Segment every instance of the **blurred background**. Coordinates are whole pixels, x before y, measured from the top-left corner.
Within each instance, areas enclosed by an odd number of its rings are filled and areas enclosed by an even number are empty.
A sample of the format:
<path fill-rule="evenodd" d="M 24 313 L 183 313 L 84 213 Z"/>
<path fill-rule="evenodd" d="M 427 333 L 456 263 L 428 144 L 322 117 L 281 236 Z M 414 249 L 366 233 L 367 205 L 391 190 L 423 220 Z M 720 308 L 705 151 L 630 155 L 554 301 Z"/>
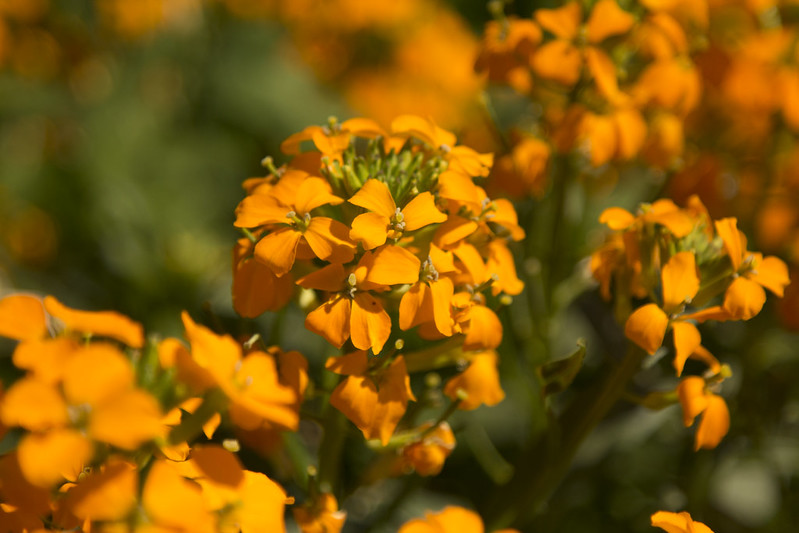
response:
<path fill-rule="evenodd" d="M 286 136 L 312 124 L 324 124 L 328 117 L 371 116 L 385 126 L 401 112 L 429 116 L 458 135 L 461 142 L 483 151 L 503 150 L 495 122 L 511 123 L 519 110 L 501 89 L 487 106 L 486 82 L 474 69 L 484 25 L 491 17 L 484 1 L 386 0 L 0 0 L 0 294 L 18 290 L 54 295 L 75 309 L 115 309 L 143 323 L 149 332 L 181 336 L 180 310 L 230 323 L 237 321 L 230 302 L 231 247 L 238 235 L 232 225 L 244 178 L 266 174 L 259 162 L 268 154 L 283 162 L 277 146 Z M 721 324 L 706 334 L 708 348 L 735 371 L 724 392 L 732 412 L 732 430 L 716 451 L 692 452 L 692 432 L 683 428 L 678 406 L 654 413 L 626 403 L 584 444 L 571 473 L 529 531 L 597 532 L 650 531 L 648 516 L 657 509 L 687 510 L 718 532 L 792 532 L 799 523 L 799 343 L 796 298 L 791 292 L 781 307 L 770 301 L 762 314 L 747 324 Z M 506 325 L 502 368 L 506 402 L 453 418 L 459 445 L 440 476 L 429 480 L 414 476 L 357 489 L 343 504 L 350 514 L 347 531 L 392 531 L 407 519 L 454 502 L 483 511 L 493 491 L 506 480 L 532 436 L 545 425 L 547 404 L 541 397 L 532 366 L 568 354 L 579 336 L 588 339 L 588 358 L 575 386 L 589 383 L 602 364 L 600 354 L 619 339 L 620 330 L 599 331 L 590 318 L 608 313 L 579 261 L 600 241 L 597 215 L 610 204 L 632 207 L 669 188 L 664 179 L 632 175 L 597 180 L 574 193 L 563 216 L 571 219 L 566 258 L 579 265 L 557 296 L 571 303 L 551 323 L 542 348 L 532 354 L 518 354 L 519 345 L 530 346 L 531 307 L 515 304 L 502 317 Z M 537 243 L 552 230 L 535 217 L 547 202 L 547 192 L 518 200 L 520 218 L 530 223 L 527 249 L 517 248 L 520 272 L 535 276 Z M 317 370 L 324 357 L 323 341 L 286 335 L 286 348 L 301 348 Z M 712 179 L 730 191 L 729 176 L 704 173 L 671 192 L 676 196 L 709 189 Z M 278 326 L 288 333 L 302 324 L 297 313 L 278 323 L 268 315 L 247 326 L 251 330 Z M 711 206 L 714 216 L 735 215 L 739 187 Z M 641 387 L 673 386 L 654 365 L 641 376 Z M 780 228 L 796 226 L 791 201 L 781 207 Z M 507 10 L 528 17 L 537 3 L 515 1 Z M 359 447 L 354 446 L 348 467 L 360 467 Z M 772 233 L 771 251 L 790 255 Z"/>

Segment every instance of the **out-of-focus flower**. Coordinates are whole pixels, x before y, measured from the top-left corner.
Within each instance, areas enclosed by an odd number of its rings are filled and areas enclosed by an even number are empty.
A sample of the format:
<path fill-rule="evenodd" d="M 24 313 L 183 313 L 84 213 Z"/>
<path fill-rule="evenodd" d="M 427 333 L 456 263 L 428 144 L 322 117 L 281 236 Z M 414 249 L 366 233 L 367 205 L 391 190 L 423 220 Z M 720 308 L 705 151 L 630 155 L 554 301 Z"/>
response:
<path fill-rule="evenodd" d="M 343 527 L 346 517 L 346 511 L 339 510 L 336 498 L 331 493 L 322 493 L 314 500 L 305 505 L 293 508 L 293 515 L 302 533 L 339 533 Z"/>
<path fill-rule="evenodd" d="M 666 511 L 658 511 L 651 516 L 651 526 L 662 529 L 668 533 L 714 533 L 711 529 L 702 522 L 694 521 L 688 512 L 675 513 Z"/>
<path fill-rule="evenodd" d="M 481 533 L 485 531 L 483 522 L 479 515 L 472 511 L 461 507 L 450 506 L 437 513 L 427 512 L 424 519 L 415 519 L 406 523 L 399 529 L 399 533 Z M 513 529 L 496 530 L 495 533 L 519 533 Z"/>
<path fill-rule="evenodd" d="M 484 404 L 488 406 L 496 405 L 504 399 L 505 394 L 501 387 L 497 368 L 498 357 L 495 351 L 476 352 L 470 356 L 469 366 L 464 371 L 450 379 L 444 387 L 444 393 L 454 401 L 459 400 L 459 409 L 466 410 L 472 410 Z"/>
<path fill-rule="evenodd" d="M 422 476 L 433 476 L 440 473 L 445 461 L 455 447 L 456 441 L 450 425 L 445 420 L 433 428 L 431 423 L 426 423 L 419 426 L 420 438 L 402 448 L 399 462 L 403 470 L 410 469 Z"/>

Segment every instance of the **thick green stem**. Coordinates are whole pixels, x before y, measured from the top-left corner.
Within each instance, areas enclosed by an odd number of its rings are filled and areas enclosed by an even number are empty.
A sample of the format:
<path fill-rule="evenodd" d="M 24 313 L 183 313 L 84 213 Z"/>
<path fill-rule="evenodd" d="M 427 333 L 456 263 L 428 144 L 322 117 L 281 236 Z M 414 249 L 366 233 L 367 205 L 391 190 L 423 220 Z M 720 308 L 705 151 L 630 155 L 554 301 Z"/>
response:
<path fill-rule="evenodd" d="M 525 460 L 518 468 L 512 480 L 498 492 L 492 504 L 488 507 L 490 530 L 522 523 L 546 501 L 567 472 L 580 445 L 623 395 L 630 380 L 638 371 L 646 354 L 636 346 L 630 345 L 628 352 L 622 361 L 608 372 L 595 386 L 584 391 L 558 418 L 553 428 L 543 436 L 526 456 Z"/>

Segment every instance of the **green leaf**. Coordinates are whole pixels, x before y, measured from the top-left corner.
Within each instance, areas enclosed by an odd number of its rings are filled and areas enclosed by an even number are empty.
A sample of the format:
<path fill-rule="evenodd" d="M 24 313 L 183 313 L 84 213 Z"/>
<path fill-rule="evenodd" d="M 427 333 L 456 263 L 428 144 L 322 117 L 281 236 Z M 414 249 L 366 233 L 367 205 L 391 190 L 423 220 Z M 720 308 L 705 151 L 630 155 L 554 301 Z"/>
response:
<path fill-rule="evenodd" d="M 549 396 L 564 391 L 572 383 L 583 364 L 586 352 L 586 347 L 584 339 L 578 339 L 576 350 L 571 354 L 565 358 L 546 363 L 537 370 L 542 383 L 544 396 Z"/>

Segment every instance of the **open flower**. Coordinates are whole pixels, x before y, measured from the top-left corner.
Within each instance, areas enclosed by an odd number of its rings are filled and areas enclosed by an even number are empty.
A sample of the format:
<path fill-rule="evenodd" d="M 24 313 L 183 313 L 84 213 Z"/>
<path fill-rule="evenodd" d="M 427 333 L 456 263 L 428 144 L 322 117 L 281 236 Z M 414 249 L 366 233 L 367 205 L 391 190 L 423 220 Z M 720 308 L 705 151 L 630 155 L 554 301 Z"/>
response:
<path fill-rule="evenodd" d="M 431 224 L 445 221 L 447 216 L 436 208 L 434 199 L 431 193 L 427 191 L 422 192 L 417 195 L 402 209 L 397 207 L 387 185 L 377 179 L 369 179 L 353 197 L 349 199 L 350 203 L 366 209 L 370 212 L 359 215 L 353 220 L 349 238 L 362 242 L 365 249 L 370 250 L 385 243 L 388 237 L 396 242 L 405 232 L 414 231 Z"/>
<path fill-rule="evenodd" d="M 710 449 L 715 448 L 729 430 L 730 418 L 729 410 L 723 398 L 715 393 L 711 392 L 704 378 L 696 376 L 684 377 L 677 390 L 683 413 L 684 423 L 687 428 L 693 425 L 695 418 L 701 414 L 702 418 L 697 429 L 695 439 L 695 450 L 705 448 Z"/>
<path fill-rule="evenodd" d="M 501 387 L 497 368 L 498 358 L 496 351 L 491 350 L 469 354 L 470 364 L 464 371 L 450 379 L 446 384 L 443 391 L 452 401 L 460 400 L 459 409 L 466 410 L 472 410 L 484 404 L 488 406 L 496 405 L 505 398 L 505 394 Z"/>
<path fill-rule="evenodd" d="M 268 194 L 253 194 L 244 199 L 237 209 L 237 218 L 234 224 L 242 228 L 253 228 L 266 225 L 271 229 L 264 234 L 255 246 L 255 257 L 266 265 L 278 276 L 283 276 L 291 270 L 298 255 L 306 260 L 315 257 L 334 263 L 345 263 L 354 259 L 355 245 L 349 240 L 349 229 L 342 223 L 329 217 L 311 216 L 313 210 L 324 205 L 338 205 L 344 200 L 334 195 L 329 183 L 322 178 L 310 176 L 301 171 L 291 170 L 286 172 L 276 186 L 270 189 Z"/>
<path fill-rule="evenodd" d="M 330 294 L 327 301 L 307 315 L 305 323 L 307 329 L 324 337 L 333 345 L 340 348 L 350 337 L 356 348 L 363 350 L 372 349 L 375 354 L 381 351 L 391 332 L 391 320 L 382 303 L 371 291 L 385 291 L 393 284 L 414 283 L 418 278 L 420 262 L 413 254 L 398 246 L 386 245 L 373 252 L 366 252 L 355 267 L 347 268 L 339 264 L 328 265 L 298 280 L 297 284 L 303 287 L 326 291 Z"/>
<path fill-rule="evenodd" d="M 759 313 L 766 300 L 765 288 L 781 298 L 784 293 L 784 289 L 790 283 L 787 266 L 782 260 L 774 256 L 763 257 L 762 254 L 746 251 L 747 241 L 745 235 L 737 229 L 737 220 L 733 218 L 724 218 L 715 222 L 716 230 L 723 243 L 736 277 L 726 291 L 722 308 L 728 312 L 731 318 L 747 320 Z"/>
<path fill-rule="evenodd" d="M 266 425 L 295 430 L 299 422 L 297 410 L 297 393 L 290 387 L 279 383 L 278 371 L 274 359 L 271 355 L 258 351 L 251 352 L 243 357 L 240 345 L 227 335 L 217 335 L 203 326 L 195 323 L 185 311 L 182 316 L 187 338 L 191 346 L 190 357 L 184 352 L 177 352 L 176 364 L 180 373 L 193 379 L 191 384 L 199 393 L 214 386 L 219 388 L 229 400 L 228 412 L 233 422 L 244 429 L 253 429 Z"/>
<path fill-rule="evenodd" d="M 384 446 L 388 443 L 396 427 L 406 410 L 408 401 L 415 400 L 403 356 L 396 357 L 390 364 L 371 368 L 370 362 L 365 351 L 358 351 L 341 357 L 330 357 L 324 366 L 330 371 L 347 376 L 336 388 L 331 395 L 330 403 L 348 417 L 362 432 L 365 439 L 379 439 Z"/>
<path fill-rule="evenodd" d="M 635 310 L 628 319 L 625 325 L 625 335 L 652 355 L 662 345 L 665 334 L 669 326 L 673 330 L 676 356 L 674 361 L 679 376 L 684 362 L 701 343 L 701 336 L 696 326 L 687 320 L 691 315 L 680 316 L 686 303 L 690 302 L 699 290 L 700 282 L 697 272 L 695 256 L 690 252 L 679 252 L 670 258 L 661 270 L 662 288 L 662 307 L 654 303 L 647 304 Z"/>

